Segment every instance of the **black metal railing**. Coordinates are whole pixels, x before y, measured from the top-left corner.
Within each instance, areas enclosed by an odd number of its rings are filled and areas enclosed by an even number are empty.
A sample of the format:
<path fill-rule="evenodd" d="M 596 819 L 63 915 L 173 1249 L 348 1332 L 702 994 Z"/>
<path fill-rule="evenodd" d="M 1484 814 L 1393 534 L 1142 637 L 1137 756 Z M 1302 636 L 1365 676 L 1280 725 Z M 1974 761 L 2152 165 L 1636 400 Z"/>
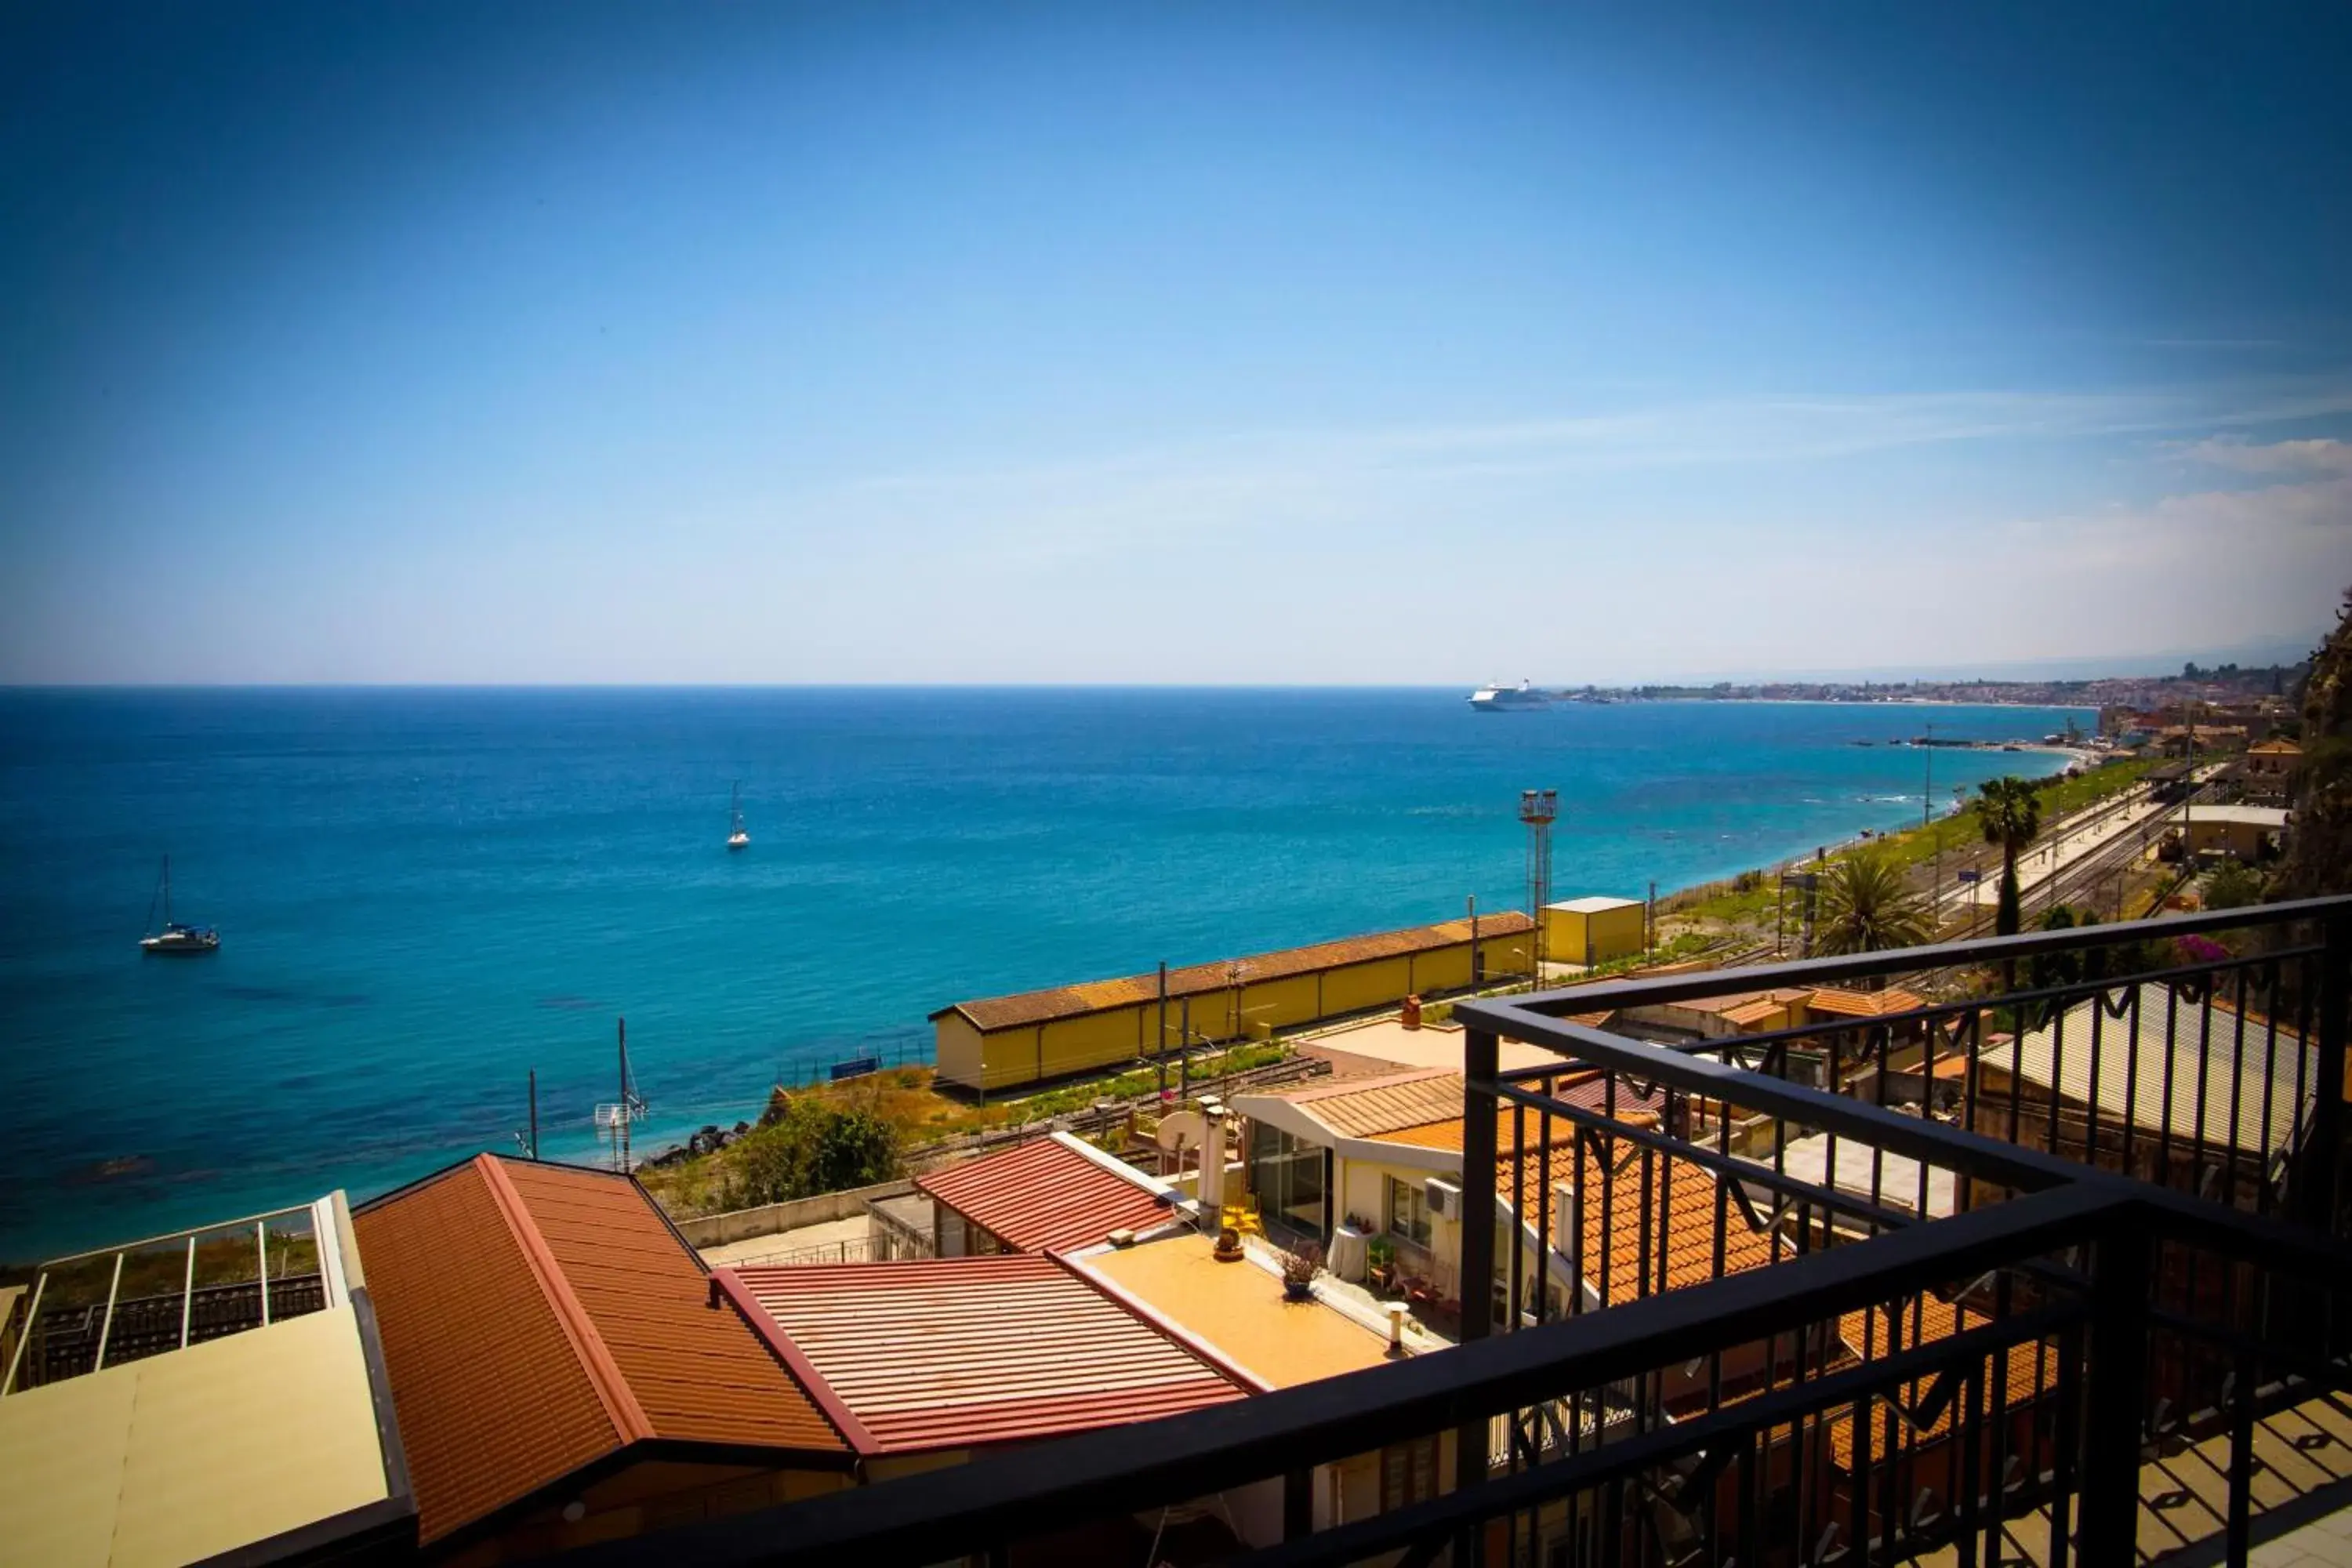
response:
<path fill-rule="evenodd" d="M 1961 1566 L 2124 1564 L 2180 1546 L 2242 1563 L 2265 1522 L 2352 1500 L 2352 1433 L 2343 1136 L 2352 900 L 2333 900 L 1465 1003 L 1464 1217 L 1454 1252 L 1465 1305 L 1459 1347 L 1187 1415 L 983 1458 L 958 1468 L 598 1549 L 604 1556 L 719 1563 L 1051 1561 L 1078 1553 L 1086 1527 L 1210 1499 L 1234 1525 L 1234 1552 L 1267 1563 L 1476 1563 L 1589 1568 L 1763 1563 L 1823 1568 L 1948 1554 Z M 1407 1497 L 1354 1483 L 1434 1439 L 1448 1488 Z M 1547 1047 L 1558 1064 L 1499 1071 L 1501 1038 Z M 1934 996 L 1861 988 L 1922 973 L 1947 977 Z M 1477 1310 L 1472 1280 L 1493 1280 L 1491 1310 Z"/>

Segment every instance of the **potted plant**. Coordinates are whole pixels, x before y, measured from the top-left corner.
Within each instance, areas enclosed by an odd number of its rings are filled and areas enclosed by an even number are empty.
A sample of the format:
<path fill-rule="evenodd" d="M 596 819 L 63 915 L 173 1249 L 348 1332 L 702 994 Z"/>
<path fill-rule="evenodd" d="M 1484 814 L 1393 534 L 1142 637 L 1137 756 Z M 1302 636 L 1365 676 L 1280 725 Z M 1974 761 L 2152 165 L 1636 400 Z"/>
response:
<path fill-rule="evenodd" d="M 1311 1283 L 1321 1266 L 1321 1249 L 1309 1242 L 1282 1255 L 1282 1273 L 1286 1299 L 1296 1301 L 1311 1300 Z"/>

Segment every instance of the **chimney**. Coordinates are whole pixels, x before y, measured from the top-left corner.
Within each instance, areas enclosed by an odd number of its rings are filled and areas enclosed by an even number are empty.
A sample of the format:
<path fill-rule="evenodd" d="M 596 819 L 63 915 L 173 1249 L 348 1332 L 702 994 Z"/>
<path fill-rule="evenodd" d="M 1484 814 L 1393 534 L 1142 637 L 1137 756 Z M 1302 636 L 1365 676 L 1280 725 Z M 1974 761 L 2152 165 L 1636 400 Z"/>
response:
<path fill-rule="evenodd" d="M 1554 1182 L 1551 1190 L 1552 1226 L 1552 1246 L 1562 1256 L 1571 1256 L 1577 1244 L 1574 1238 L 1580 1222 L 1576 1190 L 1570 1182 Z"/>
<path fill-rule="evenodd" d="M 1405 1352 L 1402 1338 L 1402 1325 L 1408 1310 L 1407 1305 L 1401 1301 L 1390 1301 L 1384 1306 L 1389 1326 L 1389 1336 L 1386 1354 L 1391 1358 L 1402 1357 Z"/>
<path fill-rule="evenodd" d="M 1199 1103 L 1205 1126 L 1200 1155 L 1198 1198 L 1203 1219 L 1214 1224 L 1222 1210 L 1225 1170 L 1224 1109 L 1220 1099 L 1203 1098 Z"/>

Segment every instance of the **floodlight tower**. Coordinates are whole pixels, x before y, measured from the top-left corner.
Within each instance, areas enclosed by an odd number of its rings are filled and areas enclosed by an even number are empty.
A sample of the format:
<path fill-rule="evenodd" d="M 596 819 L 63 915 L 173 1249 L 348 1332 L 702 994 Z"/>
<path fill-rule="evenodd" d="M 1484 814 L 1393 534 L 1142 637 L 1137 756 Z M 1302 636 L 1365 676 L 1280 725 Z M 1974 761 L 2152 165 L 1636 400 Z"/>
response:
<path fill-rule="evenodd" d="M 1551 861 L 1550 828 L 1558 815 L 1556 789 L 1522 791 L 1518 817 L 1528 829 L 1527 874 L 1529 915 L 1534 923 L 1530 944 L 1534 982 L 1540 987 L 1545 954 L 1543 912 L 1549 901 Z"/>

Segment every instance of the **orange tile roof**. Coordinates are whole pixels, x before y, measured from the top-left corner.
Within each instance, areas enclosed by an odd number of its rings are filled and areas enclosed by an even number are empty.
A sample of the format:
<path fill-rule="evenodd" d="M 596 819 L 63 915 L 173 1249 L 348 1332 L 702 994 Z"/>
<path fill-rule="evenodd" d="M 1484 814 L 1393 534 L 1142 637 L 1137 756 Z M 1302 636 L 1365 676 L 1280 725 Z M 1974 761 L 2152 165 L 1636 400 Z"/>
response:
<path fill-rule="evenodd" d="M 1061 1250 L 1102 1243 L 1115 1229 L 1145 1229 L 1166 1222 L 1175 1214 L 1171 1199 L 1113 1171 L 1050 1135 L 1020 1143 L 1010 1149 L 922 1174 L 917 1180 L 919 1188 L 1014 1249 L 1024 1251 Z"/>
<path fill-rule="evenodd" d="M 599 1173 L 483 1155 L 362 1206 L 353 1215 L 418 1506 L 420 1540 L 431 1542 L 533 1494 L 594 1461 L 644 1439 L 766 1448 L 827 1465 L 845 1461 L 847 1447 L 810 1399 L 734 1313 L 712 1311 L 703 1268 L 633 1180 Z"/>
<path fill-rule="evenodd" d="M 1772 1237 L 1750 1226 L 1739 1203 L 1726 1199 L 1723 1222 L 1724 1258 L 1719 1275 L 1715 1263 L 1717 1180 L 1710 1171 L 1687 1160 L 1663 1155 L 1651 1164 L 1645 1227 L 1643 1164 L 1628 1145 L 1618 1152 L 1622 1164 L 1604 1190 L 1599 1163 L 1589 1152 L 1583 1162 L 1585 1200 L 1580 1204 L 1583 1276 L 1597 1292 L 1602 1289 L 1602 1258 L 1608 1258 L 1605 1306 L 1617 1306 L 1658 1292 L 1661 1250 L 1664 1259 L 1663 1288 L 1677 1289 L 1770 1264 L 1774 1255 Z M 1518 1172 L 1516 1205 L 1529 1224 L 1538 1216 L 1546 1184 L 1576 1182 L 1578 1173 L 1575 1149 L 1554 1145 L 1548 1173 L 1539 1152 L 1531 1148 Z M 1515 1163 L 1507 1157 L 1498 1166 L 1498 1186 L 1509 1196 Z M 1644 1232 L 1648 1242 L 1646 1286 L 1643 1274 Z"/>
<path fill-rule="evenodd" d="M 1665 1257 L 1665 1289 L 1717 1279 L 1714 1259 L 1717 1180 L 1710 1171 L 1688 1160 L 1662 1155 L 1651 1167 L 1648 1241 L 1649 1289 L 1643 1287 L 1643 1167 L 1632 1144 L 1617 1152 L 1625 1163 L 1610 1181 L 1604 1228 L 1602 1171 L 1595 1155 L 1585 1154 L 1581 1173 L 1589 1197 L 1579 1215 L 1585 1279 L 1599 1291 L 1604 1254 L 1608 1261 L 1607 1306 L 1657 1293 L 1661 1235 Z M 1517 1210 L 1527 1223 L 1535 1223 L 1550 1184 L 1576 1184 L 1579 1173 L 1575 1146 L 1564 1130 L 1556 1127 L 1548 1172 L 1532 1119 L 1524 1163 L 1512 1159 L 1513 1128 L 1507 1110 L 1498 1124 L 1496 1191 L 1512 1199 L 1516 1171 Z M 1772 1238 L 1750 1226 L 1738 1202 L 1727 1201 L 1724 1226 L 1724 1276 L 1767 1265 L 1773 1259 Z M 1457 1119 L 1385 1134 L 1380 1141 L 1459 1151 L 1463 1123 Z M 1651 1113 L 1621 1102 L 1621 1113 L 1639 1119 Z M 1662 1163 L 1667 1179 L 1657 1177 Z"/>
<path fill-rule="evenodd" d="M 1880 1306 L 1841 1316 L 1839 1333 L 1847 1350 L 1857 1361 L 1883 1359 L 1893 1353 L 1953 1337 L 1962 1327 L 1980 1328 L 1995 1321 L 1980 1310 L 1960 1309 L 1929 1292 L 1890 1308 Z M 2006 1407 L 2013 1411 L 2056 1386 L 2057 1353 L 2045 1341 L 2029 1341 L 2010 1348 L 2005 1356 Z M 1960 1402 L 1956 1398 L 1929 1426 L 1917 1432 L 1899 1415 L 1893 1421 L 1898 1450 L 1946 1435 Z M 1851 1407 L 1831 1421 L 1831 1445 L 1836 1468 L 1852 1471 L 1855 1447 L 1853 1412 Z M 1874 1402 L 1871 1437 L 1874 1456 L 1884 1457 L 1888 1443 L 1884 1402 Z M 1924 1378 L 1902 1385 L 1895 1391 L 1905 1406 L 1916 1405 L 1935 1380 Z"/>
<path fill-rule="evenodd" d="M 1762 992 L 1753 991 L 1691 998 L 1659 1005 L 1688 1011 L 1723 1015 L 1727 1017 L 1736 1013 L 1755 1009 L 1761 1005 L 1769 1004 L 1771 1010 L 1807 999 L 1812 994 L 1809 989 L 1782 987 Z"/>
<path fill-rule="evenodd" d="M 1904 990 L 1893 988 L 1876 992 L 1862 992 L 1832 987 L 1821 987 L 1812 992 L 1806 1005 L 1809 1011 L 1843 1016 L 1867 1017 L 1913 1010 L 1927 1005 L 1924 998 Z"/>
<path fill-rule="evenodd" d="M 1157 972 L 957 1003 L 929 1015 L 933 1019 L 959 1012 L 983 1032 L 1019 1027 L 1136 1005 L 1158 997 Z M 1243 958 L 1244 984 L 1256 984 L 1347 965 L 1466 944 L 1471 939 L 1471 921 L 1463 920 L 1347 939 Z M 1230 963 L 1221 962 L 1170 970 L 1167 994 L 1172 998 L 1223 993 L 1231 989 Z M 1478 940 L 1507 938 L 1532 931 L 1534 922 L 1522 912 L 1503 911 L 1478 919 Z"/>
<path fill-rule="evenodd" d="M 1244 1384 L 1055 1258 L 1029 1253 L 950 1259 L 720 1270 L 721 1284 L 771 1325 L 780 1353 L 798 1357 L 846 1414 L 847 1430 L 861 1454 L 891 1454 L 962 1449 L 1097 1429 L 1204 1407 L 1244 1397 Z"/>

